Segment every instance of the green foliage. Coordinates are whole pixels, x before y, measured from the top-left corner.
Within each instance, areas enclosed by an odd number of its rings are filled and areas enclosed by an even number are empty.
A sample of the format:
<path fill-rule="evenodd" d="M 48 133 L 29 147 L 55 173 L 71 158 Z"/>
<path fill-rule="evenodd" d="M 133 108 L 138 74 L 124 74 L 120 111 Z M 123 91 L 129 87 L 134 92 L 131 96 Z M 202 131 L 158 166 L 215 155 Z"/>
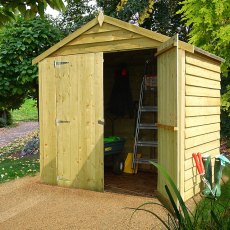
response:
<path fill-rule="evenodd" d="M 91 20 L 95 17 L 96 10 L 96 6 L 92 5 L 91 0 L 69 0 L 65 11 L 61 14 L 59 16 L 55 21 L 56 23 L 60 28 L 66 35 L 74 31 Z"/>
<path fill-rule="evenodd" d="M 19 18 L 18 20 L 4 27 L 0 32 L 0 108 L 6 110 L 18 108 L 22 103 L 27 94 L 37 99 L 38 93 L 37 73 L 38 71 L 37 65 L 32 66 L 32 59 L 40 54 L 57 42 L 62 38 L 62 34 L 59 29 L 53 26 L 51 22 L 47 19 L 36 18 L 32 20 L 26 20 Z"/>
<path fill-rule="evenodd" d="M 182 2 L 183 6 L 182 9 L 178 12 L 182 14 L 183 18 L 188 26 L 192 26 L 192 29 L 190 33 L 190 42 L 195 45 L 219 56 L 225 59 L 225 63 L 222 64 L 222 71 L 224 76 L 222 76 L 222 100 L 221 123 L 221 135 L 230 139 L 230 131 L 229 127 L 230 121 L 230 75 L 229 71 L 230 69 L 230 7 L 230 1 L 226 0 L 218 1 L 220 0 L 207 1 L 203 0 L 199 1 L 193 0 L 185 0 Z"/>
<path fill-rule="evenodd" d="M 127 22 L 131 22 L 134 24 L 138 24 L 142 27 L 161 33 L 168 36 L 172 36 L 176 33 L 178 33 L 181 40 L 187 41 L 190 28 L 191 27 L 187 27 L 183 21 L 181 21 L 181 15 L 175 13 L 181 8 L 180 4 L 181 0 L 170 0 L 148 1 L 149 0 L 141 1 L 132 0 L 124 1 L 109 1 L 97 0 L 97 5 L 104 9 L 105 14 L 122 20 Z"/>
<path fill-rule="evenodd" d="M 149 8 L 151 8 L 151 11 L 154 4 L 154 0 L 145 0 L 141 1 L 131 0 L 123 0 L 109 1 L 97 0 L 97 5 L 103 9 L 106 15 L 108 15 L 122 20 L 127 22 L 130 21 L 133 23 L 138 24 L 136 23 L 142 24 L 144 20 L 147 16 L 146 14 Z M 148 16 L 150 15 L 149 13 Z"/>
<path fill-rule="evenodd" d="M 226 0 L 218 1 L 220 0 L 207 1 L 203 0 L 199 1 L 195 0 L 185 0 L 182 2 L 183 8 L 178 12 L 182 14 L 183 21 L 184 19 L 187 26 L 192 26 L 192 29 L 190 33 L 190 42 L 195 45 L 219 56 L 224 58 L 226 61 L 223 66 L 223 71 L 225 71 L 229 68 L 230 64 L 230 25 L 229 21 L 230 15 L 230 1 Z"/>
<path fill-rule="evenodd" d="M 19 109 L 14 110 L 13 109 L 11 113 L 14 122 L 23 121 L 27 121 L 38 120 L 38 116 L 37 105 L 36 100 L 32 99 L 26 99 Z"/>
<path fill-rule="evenodd" d="M 38 13 L 42 16 L 44 16 L 44 11 L 48 4 L 51 8 L 58 10 L 64 10 L 64 4 L 62 0 L 32 0 L 34 1 L 28 0 L 22 0 L 12 1 L 0 0 L 0 26 L 3 26 L 5 23 L 10 21 L 14 19 L 18 14 L 18 13 L 22 14 L 26 19 L 34 17 Z"/>
<path fill-rule="evenodd" d="M 136 208 L 131 208 L 135 210 L 134 211 L 132 216 L 138 211 L 143 211 L 147 212 L 151 214 L 159 220 L 160 220 L 166 229 L 194 230 L 207 229 L 213 230 L 220 229 L 228 229 L 230 222 L 230 210 L 229 206 L 230 202 L 230 180 L 222 187 L 222 194 L 220 198 L 205 198 L 198 204 L 196 209 L 194 213 L 190 212 L 182 198 L 176 186 L 170 176 L 167 172 L 163 167 L 156 163 L 152 162 L 152 163 L 165 178 L 171 188 L 171 191 L 167 185 L 165 185 L 166 192 L 171 203 L 172 208 L 167 205 L 163 205 L 152 202 L 145 203 Z M 143 207 L 150 204 L 162 206 L 165 210 L 168 210 L 168 220 L 162 219 L 158 214 Z M 225 168 L 225 173 L 230 179 L 230 168 Z M 177 206 L 173 197 L 174 197 L 175 196 L 179 203 L 179 207 Z"/>
<path fill-rule="evenodd" d="M 188 39 L 188 34 L 190 30 L 190 26 L 186 26 L 184 21 L 181 21 L 181 15 L 176 12 L 181 9 L 181 0 L 160 0 L 155 2 L 153 11 L 151 17 L 147 18 L 142 26 L 146 28 L 151 28 L 151 30 L 155 31 L 160 33 L 171 37 L 177 33 L 179 36 L 180 40 L 187 41 Z"/>
<path fill-rule="evenodd" d="M 36 155 L 31 156 L 27 157 L 20 157 L 18 153 L 22 150 L 26 143 L 30 140 L 35 136 L 37 137 L 39 133 L 35 132 L 23 138 L 21 138 L 8 145 L 1 148 L 0 149 L 0 183 L 1 183 L 14 179 L 28 175 L 35 175 L 36 172 L 39 172 L 39 159 L 38 154 Z"/>

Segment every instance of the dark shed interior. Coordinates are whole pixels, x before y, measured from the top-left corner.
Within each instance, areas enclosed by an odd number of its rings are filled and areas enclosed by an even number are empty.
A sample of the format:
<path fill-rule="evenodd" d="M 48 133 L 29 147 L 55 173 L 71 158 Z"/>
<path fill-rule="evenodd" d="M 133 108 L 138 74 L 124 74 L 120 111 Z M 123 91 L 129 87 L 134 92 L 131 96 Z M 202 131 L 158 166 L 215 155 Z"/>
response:
<path fill-rule="evenodd" d="M 125 146 L 122 154 L 125 161 L 128 153 L 133 153 L 135 132 L 137 113 L 140 94 L 141 83 L 144 75 L 147 74 L 148 76 L 157 75 L 157 64 L 155 56 L 156 50 L 154 49 L 146 49 L 148 50 L 129 51 L 125 52 L 105 53 L 104 56 L 104 110 L 105 124 L 104 129 L 105 137 L 112 136 L 117 136 L 125 138 Z M 105 169 L 105 189 L 135 193 L 147 194 L 152 195 L 154 190 L 156 189 L 157 179 L 156 171 L 151 165 L 141 164 L 138 167 L 138 173 L 134 175 L 124 173 L 120 175 L 114 175 L 109 169 Z M 156 89 L 152 91 L 145 91 L 143 104 L 157 106 L 157 91 Z M 139 147 L 138 150 L 142 157 L 149 159 L 157 158 L 157 148 L 145 147 Z M 142 140 L 157 140 L 157 130 L 143 130 L 140 134 Z M 141 119 L 146 123 L 157 123 L 157 113 L 143 113 Z"/>

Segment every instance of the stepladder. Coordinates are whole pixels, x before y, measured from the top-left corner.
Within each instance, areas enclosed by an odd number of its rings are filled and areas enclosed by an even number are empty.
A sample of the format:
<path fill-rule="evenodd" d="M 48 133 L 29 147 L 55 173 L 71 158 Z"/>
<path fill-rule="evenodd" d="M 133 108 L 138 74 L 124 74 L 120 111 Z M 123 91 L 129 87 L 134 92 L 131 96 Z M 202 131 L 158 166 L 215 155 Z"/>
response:
<path fill-rule="evenodd" d="M 151 73 L 147 73 L 147 67 L 150 63 L 146 60 L 145 69 L 145 73 L 142 79 L 140 91 L 139 101 L 136 116 L 136 122 L 134 142 L 133 156 L 132 163 L 132 167 L 133 173 L 137 173 L 137 164 L 151 164 L 152 161 L 157 163 L 157 76 Z"/>

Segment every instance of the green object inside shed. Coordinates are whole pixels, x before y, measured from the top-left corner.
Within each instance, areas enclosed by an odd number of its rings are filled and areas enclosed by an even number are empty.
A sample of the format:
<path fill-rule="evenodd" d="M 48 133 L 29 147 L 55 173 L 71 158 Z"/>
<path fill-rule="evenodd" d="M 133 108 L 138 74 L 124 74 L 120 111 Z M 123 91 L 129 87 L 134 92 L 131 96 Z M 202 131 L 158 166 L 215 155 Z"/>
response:
<path fill-rule="evenodd" d="M 122 138 L 117 136 L 112 136 L 108 137 L 104 137 L 104 141 L 105 143 L 114 142 L 122 140 Z"/>

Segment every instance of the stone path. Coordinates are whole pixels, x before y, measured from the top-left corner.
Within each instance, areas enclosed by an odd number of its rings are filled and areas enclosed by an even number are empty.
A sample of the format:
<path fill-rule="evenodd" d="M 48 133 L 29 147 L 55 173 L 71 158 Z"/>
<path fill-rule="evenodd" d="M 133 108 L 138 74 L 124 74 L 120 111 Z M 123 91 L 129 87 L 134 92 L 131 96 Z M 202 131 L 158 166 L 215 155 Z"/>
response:
<path fill-rule="evenodd" d="M 2 147 L 17 139 L 21 137 L 23 137 L 30 133 L 34 131 L 39 128 L 38 122 L 20 122 L 16 127 L 8 128 L 0 128 L 0 147 Z"/>

